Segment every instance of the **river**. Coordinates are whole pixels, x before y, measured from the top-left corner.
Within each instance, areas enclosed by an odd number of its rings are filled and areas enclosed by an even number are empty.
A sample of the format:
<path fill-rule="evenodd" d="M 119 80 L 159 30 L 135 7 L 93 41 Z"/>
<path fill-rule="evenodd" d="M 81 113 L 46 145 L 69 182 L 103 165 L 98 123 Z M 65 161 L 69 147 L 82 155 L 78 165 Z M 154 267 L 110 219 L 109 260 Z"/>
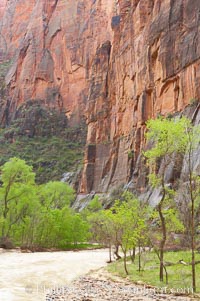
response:
<path fill-rule="evenodd" d="M 45 295 L 52 287 L 57 288 L 63 286 L 76 278 L 89 272 L 90 270 L 99 268 L 106 265 L 106 261 L 108 260 L 108 250 L 90 250 L 86 251 L 73 252 L 73 251 L 62 252 L 22 253 L 14 251 L 8 252 L 0 251 L 0 301 L 44 301 L 45 299 Z"/>

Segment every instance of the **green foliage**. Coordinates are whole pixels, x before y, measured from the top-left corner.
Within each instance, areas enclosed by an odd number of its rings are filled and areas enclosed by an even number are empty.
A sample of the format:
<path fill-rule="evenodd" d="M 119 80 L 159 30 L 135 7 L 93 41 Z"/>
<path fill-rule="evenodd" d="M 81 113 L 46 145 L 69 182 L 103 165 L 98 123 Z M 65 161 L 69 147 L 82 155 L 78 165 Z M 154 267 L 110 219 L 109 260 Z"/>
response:
<path fill-rule="evenodd" d="M 97 196 L 95 196 L 91 201 L 88 206 L 87 208 L 89 211 L 90 212 L 96 212 L 102 209 L 103 209 L 102 206 L 101 202 L 99 201 L 99 197 Z"/>
<path fill-rule="evenodd" d="M 88 221 L 90 226 L 92 238 L 94 241 L 99 242 L 106 245 L 107 244 L 110 242 L 111 236 L 110 226 L 111 226 L 110 220 L 107 219 L 104 211 L 98 211 L 100 212 L 95 212 L 88 215 L 87 218 Z"/>
<path fill-rule="evenodd" d="M 149 164 L 155 164 L 156 160 L 163 158 L 170 160 L 173 158 L 169 157 L 176 153 L 182 153 L 185 151 L 187 144 L 187 138 L 185 134 L 185 130 L 189 127 L 191 123 L 187 118 L 183 117 L 180 119 L 165 119 L 161 117 L 155 120 L 149 120 L 147 123 L 147 131 L 146 135 L 147 141 L 153 143 L 153 147 L 145 152 L 145 156 L 148 160 Z"/>
<path fill-rule="evenodd" d="M 70 127 L 64 111 L 60 110 L 52 109 L 45 107 L 42 100 L 29 100 L 21 105 L 18 109 L 15 115 L 15 119 L 8 125 L 6 123 L 5 128 L 0 129 L 0 141 L 1 145 L 0 154 L 0 167 L 11 158 L 15 156 L 24 160 L 30 165 L 33 166 L 33 169 L 36 174 L 36 183 L 45 183 L 51 180 L 60 180 L 63 174 L 67 171 L 77 171 L 82 163 L 84 152 L 84 147 L 86 139 L 86 128 L 83 120 L 79 126 Z"/>
<path fill-rule="evenodd" d="M 39 187 L 39 196 L 41 204 L 47 208 L 56 209 L 60 209 L 67 205 L 70 205 L 71 202 L 74 198 L 74 192 L 72 188 L 62 182 L 56 181 L 52 181 L 40 186 Z"/>
<path fill-rule="evenodd" d="M 69 232 L 71 235 L 70 239 L 68 239 L 69 242 L 73 242 L 76 247 L 78 245 L 78 243 L 87 241 L 89 237 L 89 223 L 88 225 L 87 221 L 84 221 L 81 215 L 77 213 L 75 214 L 73 214 L 71 219 L 70 222 Z"/>
<path fill-rule="evenodd" d="M 125 192 L 122 196 L 122 200 L 116 200 L 111 208 L 106 210 L 102 210 L 95 212 L 90 212 L 88 219 L 94 239 L 99 242 L 106 244 L 111 250 L 111 246 L 115 246 L 116 248 L 121 247 L 124 254 L 124 267 L 127 274 L 126 260 L 127 252 L 131 250 L 137 246 L 139 242 L 145 239 L 146 219 L 148 212 L 147 207 L 143 205 L 129 192 Z"/>
<path fill-rule="evenodd" d="M 13 185 L 13 186 L 18 183 L 29 184 L 33 184 L 35 179 L 35 175 L 32 171 L 32 167 L 27 165 L 24 160 L 19 159 L 15 157 L 13 158 L 12 158 L 7 162 L 4 165 L 0 170 L 1 172 L 1 181 L 3 182 L 3 186 L 4 188 L 6 185 L 6 189 L 11 188 L 10 186 Z"/>
<path fill-rule="evenodd" d="M 124 251 L 126 252 L 138 244 L 138 239 L 142 239 L 142 233 L 145 228 L 145 224 L 144 213 L 142 210 L 140 202 L 135 198 L 134 198 L 132 194 L 127 191 L 124 195 L 125 201 L 121 203 L 118 199 L 113 206 L 109 210 L 105 211 L 106 218 L 111 219 L 115 237 L 117 237 L 118 242 Z"/>
<path fill-rule="evenodd" d="M 180 220 L 178 218 L 177 209 L 175 208 L 174 197 L 174 191 L 165 182 L 165 174 L 169 165 L 175 161 L 174 156 L 180 153 L 183 155 L 187 148 L 188 142 L 186 132 L 187 128 L 191 126 L 191 122 L 186 118 L 184 117 L 180 119 L 165 119 L 161 117 L 155 120 L 149 120 L 147 123 L 147 132 L 146 134 L 147 142 L 152 144 L 151 148 L 144 153 L 145 157 L 147 158 L 147 162 L 150 168 L 150 172 L 149 179 L 152 187 L 159 187 L 161 196 L 160 200 L 158 200 L 158 204 L 155 209 L 155 211 L 159 220 L 160 233 L 160 237 L 156 236 L 159 241 L 159 250 L 157 254 L 160 261 L 160 281 L 164 281 L 163 275 L 165 269 L 166 275 L 166 284 L 168 281 L 168 276 L 166 268 L 164 264 L 164 256 L 165 246 L 169 232 L 173 229 L 173 231 L 179 231 L 182 229 Z M 155 248 L 155 240 L 151 234 L 151 240 Z M 173 228 L 171 228 L 172 224 Z"/>
<path fill-rule="evenodd" d="M 8 236 L 12 226 L 20 220 L 26 215 L 29 210 L 29 203 L 34 195 L 33 188 L 35 175 L 32 171 L 32 168 L 26 165 L 25 161 L 16 158 L 12 158 L 9 162 L 5 163 L 5 164 L 1 169 L 1 177 L 2 185 L 0 188 L 0 194 L 1 210 L 0 212 L 2 220 L 2 236 Z"/>
<path fill-rule="evenodd" d="M 12 158 L 2 166 L 1 171 L 0 204 L 0 232 L 2 237 L 9 237 L 14 244 L 31 248 L 48 247 L 63 247 L 69 243 L 76 244 L 87 240 L 88 236 L 88 224 L 81 216 L 70 209 L 69 205 L 74 197 L 74 190 L 66 184 L 61 182 L 52 181 L 42 185 L 35 185 L 35 175 L 32 170 L 32 167 L 28 166 L 25 161 L 17 158 Z"/>
<path fill-rule="evenodd" d="M 133 150 L 129 150 L 128 153 L 128 159 L 133 159 L 134 157 L 134 151 Z"/>
<path fill-rule="evenodd" d="M 156 120 L 151 120 L 147 122 L 147 127 L 148 131 L 146 135 L 147 142 L 152 144 L 152 148 L 144 153 L 150 168 L 150 174 L 149 178 L 152 186 L 160 188 L 161 198 L 158 202 L 156 209 L 160 222 L 160 226 L 162 234 L 160 238 L 159 252 L 157 252 L 160 262 L 160 281 L 163 281 L 164 257 L 165 244 L 166 242 L 168 233 L 170 228 L 174 231 L 183 231 L 183 226 L 178 217 L 177 210 L 173 204 L 173 201 L 175 193 L 167 184 L 165 180 L 165 174 L 169 165 L 174 163 L 176 154 L 181 154 L 187 170 L 185 175 L 186 189 L 188 197 L 188 203 L 191 208 L 189 210 L 191 217 L 188 227 L 190 233 L 192 256 L 192 284 L 194 292 L 196 288 L 195 281 L 195 235 L 195 212 L 197 197 L 199 193 L 199 186 L 198 175 L 195 174 L 194 165 L 194 155 L 197 147 L 200 141 L 200 126 L 193 126 L 190 120 L 184 117 L 180 119 L 169 119 L 159 118 Z M 166 277 L 166 283 L 168 280 L 167 271 L 165 267 Z"/>
<path fill-rule="evenodd" d="M 136 283 L 145 283 L 147 288 L 148 285 L 157 288 L 161 288 L 156 291 L 162 293 L 161 289 L 164 289 L 163 293 L 170 293 L 171 288 L 175 294 L 177 292 L 184 294 L 184 288 L 186 294 L 192 293 L 191 282 L 191 257 L 189 251 L 166 252 L 165 257 L 165 264 L 168 265 L 169 282 L 167 286 L 163 288 L 163 283 L 160 282 L 157 276 L 159 272 L 159 261 L 155 252 L 146 250 L 142 252 L 141 256 L 143 264 L 142 268 L 143 268 L 142 272 L 138 272 L 138 267 L 139 255 L 136 255 L 134 264 L 132 265 L 129 257 L 129 274 L 128 279 Z M 121 260 L 110 264 L 107 267 L 108 271 L 112 273 L 123 277 L 128 277 L 124 271 L 123 263 Z M 200 292 L 200 279 L 198 276 L 197 282 L 197 292 Z M 198 275 L 200 274 L 200 264 L 196 265 Z M 196 259 L 199 263 L 200 259 L 200 254 L 196 254 Z M 180 260 L 185 261 L 186 265 L 180 263 Z"/>
<path fill-rule="evenodd" d="M 50 180 L 60 180 L 63 174 L 67 171 L 76 171 L 82 162 L 84 149 L 83 146 L 83 141 L 75 141 L 67 139 L 64 133 L 57 136 L 43 137 L 36 137 L 30 138 L 26 136 L 19 136 L 12 140 L 12 142 L 8 140 L 3 137 L 5 132 L 3 129 L 0 133 L 1 146 L 0 153 L 0 165 L 2 165 L 14 156 L 16 156 L 26 161 L 30 165 L 32 165 L 34 170 L 36 174 L 36 183 L 44 183 Z"/>

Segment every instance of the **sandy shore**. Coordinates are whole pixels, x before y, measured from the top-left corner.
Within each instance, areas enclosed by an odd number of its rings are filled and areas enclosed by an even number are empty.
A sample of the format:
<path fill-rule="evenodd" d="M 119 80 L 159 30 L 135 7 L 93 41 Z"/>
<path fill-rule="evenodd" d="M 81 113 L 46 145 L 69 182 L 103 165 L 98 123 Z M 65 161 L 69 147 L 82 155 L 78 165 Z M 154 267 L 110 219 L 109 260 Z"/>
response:
<path fill-rule="evenodd" d="M 200 300 L 184 295 L 178 295 L 179 292 L 173 292 L 177 294 L 167 294 L 166 288 L 160 289 L 159 290 L 152 287 L 147 287 L 144 285 L 135 285 L 128 281 L 112 275 L 107 272 L 103 267 L 101 269 L 91 272 L 85 276 L 80 278 L 73 282 L 69 285 L 61 288 L 56 288 L 48 293 L 46 296 L 46 301 L 56 301 L 60 300 L 75 301 L 103 301 L 107 300 L 124 301 L 136 300 L 139 301 L 156 301 L 160 300 L 171 301 L 183 301 Z"/>

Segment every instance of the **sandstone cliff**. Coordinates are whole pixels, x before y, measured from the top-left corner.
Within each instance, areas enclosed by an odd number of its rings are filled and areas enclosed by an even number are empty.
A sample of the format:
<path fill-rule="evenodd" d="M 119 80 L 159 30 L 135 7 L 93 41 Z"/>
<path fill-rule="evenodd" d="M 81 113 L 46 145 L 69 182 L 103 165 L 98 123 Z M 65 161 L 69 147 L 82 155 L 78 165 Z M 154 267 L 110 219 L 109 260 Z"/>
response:
<path fill-rule="evenodd" d="M 9 89 L 9 111 L 14 112 L 19 104 L 30 99 L 40 99 L 45 101 L 47 106 L 52 107 L 64 107 L 68 116 L 73 123 L 77 123 L 83 113 L 85 106 L 89 84 L 90 70 L 95 52 L 98 45 L 110 38 L 111 32 L 110 20 L 111 10 L 108 1 L 47 0 L 33 1 L 19 0 L 5 1 L 1 1 L 0 12 L 0 61 L 12 60 L 12 65 L 6 77 L 6 84 Z"/>
<path fill-rule="evenodd" d="M 145 182 L 140 157 L 140 153 L 143 146 L 145 123 L 147 119 L 162 114 L 166 115 L 182 110 L 195 99 L 199 99 L 200 87 L 199 83 L 200 65 L 199 15 L 200 5 L 199 1 L 182 0 L 178 1 L 163 1 L 142 0 L 138 1 L 119 1 L 119 9 L 118 14 L 112 18 L 114 36 L 111 42 L 112 50 L 108 59 L 108 54 L 98 49 L 94 63 L 89 96 L 87 106 L 88 130 L 88 146 L 86 154 L 85 170 L 83 174 L 83 189 L 99 191 L 104 191 L 111 187 L 116 186 L 120 183 L 126 183 L 132 179 L 136 181 L 137 187 L 143 189 Z M 100 73 L 103 77 L 101 92 L 94 93 L 94 82 L 98 83 L 95 89 L 99 88 L 98 81 Z M 106 68 L 107 58 L 109 62 Z M 101 72 L 98 69 L 101 64 Z"/>
<path fill-rule="evenodd" d="M 11 61 L 11 67 L 6 77 L 6 84 L 8 88 L 7 109 L 10 113 L 14 112 L 19 104 L 30 99 L 42 99 L 48 107 L 64 107 L 71 124 L 79 123 L 82 115 L 86 117 L 88 128 L 87 141 L 82 179 L 79 191 L 85 193 L 93 190 L 99 192 L 105 191 L 112 187 L 135 180 L 138 188 L 142 190 L 145 184 L 140 157 L 141 150 L 144 144 L 145 121 L 149 118 L 162 114 L 167 115 L 184 109 L 189 103 L 200 98 L 200 4 L 199 0 L 97 0 L 90 1 L 64 0 L 43 0 L 37 1 L 13 0 L 9 1 L 3 0 L 0 6 L 0 61 Z M 4 111 L 2 107 L 1 113 L 2 119 Z"/>

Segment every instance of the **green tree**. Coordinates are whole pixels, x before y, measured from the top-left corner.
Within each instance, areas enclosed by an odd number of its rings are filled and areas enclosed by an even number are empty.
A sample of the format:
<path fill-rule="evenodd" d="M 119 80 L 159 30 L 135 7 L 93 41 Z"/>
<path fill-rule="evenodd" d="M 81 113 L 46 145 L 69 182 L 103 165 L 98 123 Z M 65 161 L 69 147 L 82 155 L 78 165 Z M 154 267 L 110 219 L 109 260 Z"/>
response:
<path fill-rule="evenodd" d="M 110 209 L 106 211 L 106 214 L 112 222 L 113 234 L 112 238 L 113 244 L 121 246 L 122 251 L 124 256 L 123 258 L 124 264 L 124 269 L 127 275 L 128 274 L 127 263 L 127 257 L 128 251 L 135 249 L 139 245 L 144 235 L 144 231 L 146 227 L 146 218 L 147 208 L 136 198 L 129 192 L 125 192 L 122 197 L 123 197 L 123 203 L 118 200 L 115 203 Z"/>
<path fill-rule="evenodd" d="M 91 237 L 94 241 L 99 242 L 109 247 L 109 261 L 107 262 L 112 262 L 112 244 L 113 226 L 112 221 L 109 217 L 104 210 L 99 210 L 101 211 L 94 212 L 88 215 L 87 219 L 89 223 L 90 227 Z"/>
<path fill-rule="evenodd" d="M 87 222 L 83 220 L 82 216 L 76 213 L 69 206 L 74 197 L 74 190 L 68 185 L 61 182 L 51 182 L 41 185 L 35 185 L 35 175 L 32 170 L 32 167 L 28 166 L 24 161 L 17 158 L 12 158 L 1 167 L 0 208 L 0 228 L 2 237 L 9 237 L 15 244 L 31 248 L 46 247 L 54 247 L 63 246 L 70 242 L 76 243 L 87 239 L 88 230 L 88 226 Z"/>
<path fill-rule="evenodd" d="M 52 181 L 45 184 L 38 186 L 38 196 L 41 206 L 40 218 L 37 224 L 35 224 L 36 231 L 35 231 L 37 239 L 36 240 L 39 245 L 51 247 L 57 246 L 65 243 L 68 241 L 70 233 L 70 223 L 73 215 L 73 211 L 69 207 L 70 203 L 74 197 L 74 190 L 70 186 L 65 183 L 56 181 Z"/>
<path fill-rule="evenodd" d="M 40 186 L 39 193 L 39 197 L 42 205 L 47 208 L 56 209 L 62 209 L 64 206 L 69 205 L 74 198 L 74 190 L 67 184 L 62 182 L 56 181 L 51 181 L 47 183 Z"/>
<path fill-rule="evenodd" d="M 99 201 L 99 197 L 97 196 L 95 196 L 90 202 L 88 206 L 87 205 L 87 210 L 88 208 L 89 212 L 95 212 L 99 211 L 103 209 L 101 202 Z"/>
<path fill-rule="evenodd" d="M 71 234 L 70 237 L 69 241 L 72 242 L 73 242 L 74 246 L 77 246 L 78 243 L 87 241 L 89 237 L 89 225 L 87 221 L 83 220 L 82 216 L 81 215 L 77 213 L 73 213 L 71 216 L 69 223 L 69 231 L 67 231 Z"/>
<path fill-rule="evenodd" d="M 33 198 L 34 193 L 35 175 L 32 170 L 32 167 L 28 166 L 25 161 L 17 158 L 12 158 L 6 163 L 1 168 L 1 178 L 2 186 L 0 187 L 1 227 L 1 232 L 2 236 L 9 236 L 12 226 L 21 221 L 26 216 Z"/>
<path fill-rule="evenodd" d="M 156 188 L 160 189 L 160 198 L 156 207 L 159 216 L 162 234 L 159 247 L 160 272 L 159 276 L 161 281 L 163 281 L 164 267 L 164 254 L 165 246 L 167 238 L 167 225 L 165 209 L 170 207 L 173 200 L 174 191 L 170 187 L 166 182 L 165 178 L 167 169 L 168 169 L 172 162 L 174 162 L 175 155 L 184 153 L 186 149 L 187 145 L 187 139 L 185 133 L 185 127 L 189 124 L 189 120 L 185 118 L 177 119 L 167 119 L 159 118 L 155 120 L 149 120 L 147 123 L 147 134 L 146 132 L 147 143 L 152 144 L 151 148 L 143 153 L 147 159 L 147 163 L 149 167 L 150 173 L 149 179 L 152 186 Z"/>
<path fill-rule="evenodd" d="M 96 212 L 90 215 L 88 219 L 90 223 L 93 236 L 96 240 L 109 246 L 109 262 L 113 261 L 112 260 L 112 246 L 115 246 L 115 249 L 121 247 L 123 253 L 124 269 L 127 275 L 128 274 L 127 263 L 127 257 L 128 251 L 132 250 L 138 245 L 139 241 L 143 238 L 144 232 L 146 225 L 145 221 L 146 217 L 145 215 L 146 211 L 143 207 L 142 209 L 142 205 L 131 193 L 127 192 L 122 195 L 122 200 L 116 200 L 113 206 L 109 209 Z"/>
<path fill-rule="evenodd" d="M 102 203 L 100 201 L 98 196 L 96 195 L 82 211 L 80 212 L 83 219 L 84 220 L 88 221 L 87 220 L 89 216 L 96 212 L 96 213 L 102 210 L 103 208 Z"/>
<path fill-rule="evenodd" d="M 185 138 L 187 142 L 187 145 L 183 162 L 184 166 L 183 175 L 184 183 L 181 190 L 182 196 L 186 191 L 187 199 L 187 204 L 189 216 L 190 217 L 188 226 L 189 230 L 190 242 L 191 246 L 192 268 L 192 283 L 193 291 L 196 292 L 196 270 L 195 266 L 196 264 L 195 260 L 196 240 L 196 231 L 199 223 L 198 216 L 198 212 L 200 208 L 200 201 L 199 197 L 200 189 L 200 180 L 198 172 L 195 167 L 198 160 L 198 151 L 200 140 L 200 126 L 198 125 L 193 126 L 189 120 L 185 127 Z"/>

